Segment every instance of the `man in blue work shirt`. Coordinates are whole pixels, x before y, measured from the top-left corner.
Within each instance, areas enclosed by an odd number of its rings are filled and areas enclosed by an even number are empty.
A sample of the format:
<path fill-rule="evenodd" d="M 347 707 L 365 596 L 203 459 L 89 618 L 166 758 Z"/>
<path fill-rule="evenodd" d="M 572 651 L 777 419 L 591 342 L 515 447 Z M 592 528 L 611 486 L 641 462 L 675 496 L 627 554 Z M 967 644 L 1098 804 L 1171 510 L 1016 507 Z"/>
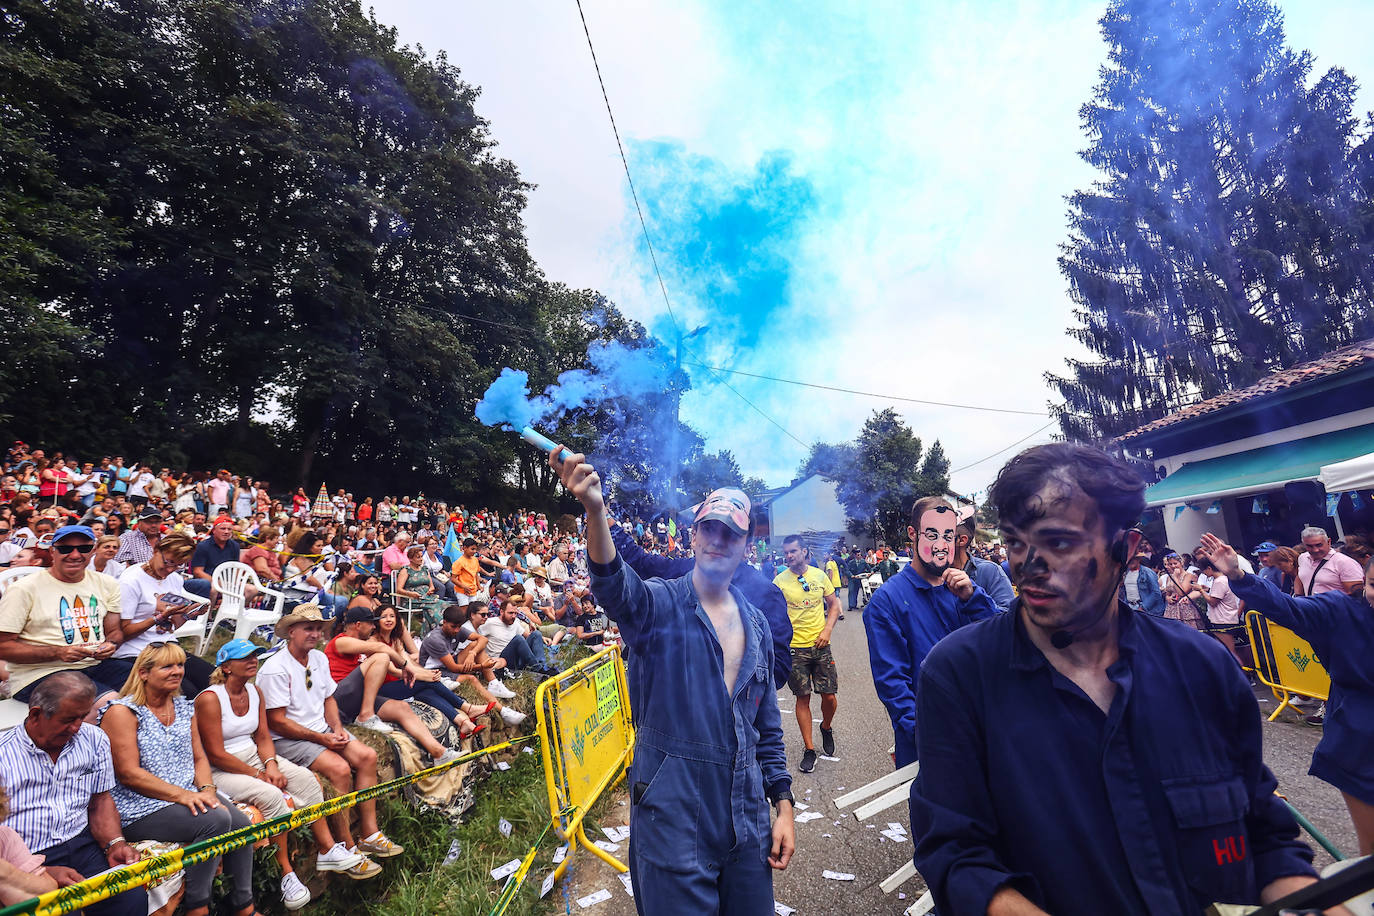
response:
<path fill-rule="evenodd" d="M 974 543 L 976 530 L 973 510 L 969 508 L 967 516 L 960 511 L 961 520 L 956 530 L 957 551 L 953 565 L 964 570 L 975 583 L 985 591 L 1001 611 L 1009 608 L 1015 596 L 1009 578 L 999 564 L 973 556 L 970 549 Z"/>
<path fill-rule="evenodd" d="M 689 576 L 643 581 L 615 552 L 598 475 L 581 454 L 559 461 L 557 448 L 549 459 L 565 487 L 583 504 L 586 515 L 587 555 L 593 593 L 635 656 L 628 677 L 637 748 L 628 778 L 631 789 L 630 867 L 639 914 L 698 916 L 708 913 L 766 916 L 774 911 L 771 869 L 785 869 L 795 848 L 791 792 L 773 677 L 773 645 L 767 619 L 731 581 L 745 554 L 751 529 L 749 497 L 735 488 L 715 490 L 698 508 L 691 533 L 696 562 Z M 779 809 L 770 831 L 769 801 Z"/>
<path fill-rule="evenodd" d="M 1243 674 L 1222 645 L 1189 627 L 1124 608 L 1117 601 L 1118 582 L 1142 535 L 1133 527 L 1144 509 L 1143 483 L 1129 466 L 1095 448 L 1059 443 L 1029 448 L 1005 465 L 992 489 L 1019 594 L 1010 612 L 955 632 L 929 652 L 920 675 L 916 717 L 921 763 L 911 796 L 914 863 L 931 889 L 941 916 L 1053 913 L 1057 916 L 1197 916 L 1213 903 L 1268 903 L 1315 880 L 1311 856 L 1263 761 L 1259 710 Z"/>
<path fill-rule="evenodd" d="M 1281 589 L 1283 585 L 1283 572 L 1271 563 L 1272 552 L 1278 548 L 1272 541 L 1265 541 L 1258 545 L 1254 550 L 1259 562 L 1260 567 L 1257 573 L 1259 577 Z"/>
<path fill-rule="evenodd" d="M 1000 610 L 987 593 L 973 581 L 963 569 L 953 566 L 957 546 L 957 512 L 941 497 L 925 497 L 914 504 L 908 534 L 914 543 L 913 560 L 872 595 L 864 616 L 874 686 L 891 719 L 895 740 L 895 764 L 900 768 L 917 760 L 916 691 L 920 667 L 930 649 L 941 639 L 967 623 L 992 616 Z"/>

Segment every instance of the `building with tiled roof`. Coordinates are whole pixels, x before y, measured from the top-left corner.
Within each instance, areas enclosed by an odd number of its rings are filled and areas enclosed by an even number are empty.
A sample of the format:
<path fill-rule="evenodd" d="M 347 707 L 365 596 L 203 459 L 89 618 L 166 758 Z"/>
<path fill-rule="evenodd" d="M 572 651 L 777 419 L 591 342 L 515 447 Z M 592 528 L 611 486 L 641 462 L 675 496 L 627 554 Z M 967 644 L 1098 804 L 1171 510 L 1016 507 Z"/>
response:
<path fill-rule="evenodd" d="M 1146 491 L 1150 507 L 1160 509 L 1168 543 L 1177 549 L 1193 549 L 1201 533 L 1211 531 L 1241 547 L 1267 540 L 1292 544 L 1304 525 L 1325 526 L 1335 538 L 1349 531 L 1374 529 L 1374 340 L 1366 340 L 1270 375 L 1251 386 L 1204 400 L 1134 429 L 1116 440 L 1126 452 L 1156 468 L 1157 482 Z"/>

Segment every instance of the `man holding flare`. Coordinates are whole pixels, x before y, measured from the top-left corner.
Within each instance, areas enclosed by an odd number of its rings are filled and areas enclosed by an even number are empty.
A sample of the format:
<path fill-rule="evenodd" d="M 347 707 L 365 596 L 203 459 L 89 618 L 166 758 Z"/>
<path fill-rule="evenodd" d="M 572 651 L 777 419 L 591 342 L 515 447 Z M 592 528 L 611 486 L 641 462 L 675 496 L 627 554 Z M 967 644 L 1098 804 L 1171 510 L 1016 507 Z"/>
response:
<path fill-rule="evenodd" d="M 639 914 L 772 914 L 772 870 L 786 868 L 795 847 L 791 790 L 772 675 L 772 639 L 765 616 L 730 582 L 746 551 L 751 526 L 749 498 L 738 489 L 717 489 L 699 506 L 692 531 L 697 562 L 688 576 L 643 580 L 615 553 L 599 476 L 583 455 L 555 448 L 548 459 L 564 485 L 584 506 L 591 589 L 633 653 L 629 684 L 636 734 L 636 755 L 630 771 L 631 801 L 630 867 Z M 777 817 L 770 830 L 769 802 L 777 806 Z"/>

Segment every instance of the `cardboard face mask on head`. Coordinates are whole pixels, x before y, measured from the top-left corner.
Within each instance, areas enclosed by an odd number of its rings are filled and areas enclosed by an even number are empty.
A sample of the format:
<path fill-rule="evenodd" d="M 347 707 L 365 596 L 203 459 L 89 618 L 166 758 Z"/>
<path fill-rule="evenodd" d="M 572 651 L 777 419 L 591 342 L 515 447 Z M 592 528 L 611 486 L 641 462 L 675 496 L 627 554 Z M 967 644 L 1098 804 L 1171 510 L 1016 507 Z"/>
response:
<path fill-rule="evenodd" d="M 954 557 L 957 534 L 956 530 L 957 514 L 951 509 L 945 506 L 937 506 L 924 512 L 920 517 L 916 540 L 918 557 L 931 572 L 941 573 L 948 568 Z"/>

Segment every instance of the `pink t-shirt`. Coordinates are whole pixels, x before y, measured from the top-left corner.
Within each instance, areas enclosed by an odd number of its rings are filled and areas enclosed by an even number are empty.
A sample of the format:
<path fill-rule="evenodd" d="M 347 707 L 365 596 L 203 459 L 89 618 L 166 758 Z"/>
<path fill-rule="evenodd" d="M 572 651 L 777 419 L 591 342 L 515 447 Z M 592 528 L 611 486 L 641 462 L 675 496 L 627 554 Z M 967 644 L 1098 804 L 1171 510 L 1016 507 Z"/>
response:
<path fill-rule="evenodd" d="M 1230 588 L 1227 576 L 1218 575 L 1213 578 L 1207 593 L 1213 598 L 1218 599 L 1218 603 L 1214 605 L 1209 604 L 1208 611 L 1208 617 L 1211 622 L 1218 625 L 1233 625 L 1239 623 L 1240 601 Z"/>
<path fill-rule="evenodd" d="M 1310 553 L 1305 552 L 1299 557 L 1298 568 L 1298 575 L 1306 595 L 1315 595 L 1334 590 L 1345 591 L 1342 582 L 1361 581 L 1365 578 L 1359 562 L 1346 555 L 1333 550 L 1328 555 L 1327 561 L 1316 575 L 1313 585 L 1313 572 L 1317 565 Z"/>
<path fill-rule="evenodd" d="M 404 551 L 392 543 L 383 553 L 382 566 L 384 574 L 389 575 L 392 571 L 407 567 L 409 562 Z"/>
<path fill-rule="evenodd" d="M 230 482 L 215 478 L 208 482 L 206 486 L 211 505 L 227 506 Z"/>

